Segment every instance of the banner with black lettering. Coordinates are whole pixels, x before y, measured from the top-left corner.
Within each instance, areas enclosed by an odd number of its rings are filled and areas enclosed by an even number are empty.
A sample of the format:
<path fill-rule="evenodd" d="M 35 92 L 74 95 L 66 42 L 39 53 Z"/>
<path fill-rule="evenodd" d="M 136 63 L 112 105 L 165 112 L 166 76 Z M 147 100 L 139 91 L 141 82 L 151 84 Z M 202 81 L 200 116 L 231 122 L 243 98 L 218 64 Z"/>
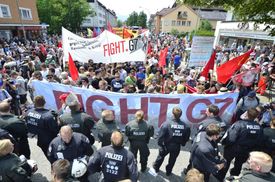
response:
<path fill-rule="evenodd" d="M 78 61 L 86 63 L 90 60 L 93 60 L 94 63 L 108 63 L 129 62 L 144 61 L 146 56 L 147 42 L 148 40 L 144 33 L 136 38 L 130 39 L 123 39 L 119 36 L 110 32 L 107 30 L 103 31 L 100 35 L 94 38 L 84 38 L 77 35 L 73 33 L 62 27 L 62 43 L 63 47 L 64 55 L 63 59 L 64 63 L 68 61 L 68 53 L 70 53 L 73 59 Z"/>
<path fill-rule="evenodd" d="M 230 122 L 233 114 L 236 108 L 236 102 L 238 97 L 238 93 L 210 94 L 204 94 L 200 95 L 196 94 L 128 94 L 99 91 L 93 91 L 76 87 L 54 83 L 50 83 L 37 81 L 33 81 L 33 85 L 35 90 L 35 95 L 43 95 L 46 100 L 46 107 L 52 109 L 58 110 L 61 106 L 60 100 L 58 99 L 61 94 L 72 92 L 76 94 L 85 111 L 92 116 L 95 121 L 99 121 L 102 110 L 106 109 L 113 110 L 117 121 L 122 127 L 130 121 L 134 119 L 135 112 L 139 110 L 143 110 L 145 114 L 145 118 L 149 123 L 153 124 L 156 128 L 160 127 L 163 122 L 172 118 L 172 107 L 179 106 L 183 112 L 181 119 L 190 124 L 198 124 L 206 118 L 205 110 L 208 105 L 213 104 L 217 105 L 220 109 L 220 115 L 225 122 Z"/>

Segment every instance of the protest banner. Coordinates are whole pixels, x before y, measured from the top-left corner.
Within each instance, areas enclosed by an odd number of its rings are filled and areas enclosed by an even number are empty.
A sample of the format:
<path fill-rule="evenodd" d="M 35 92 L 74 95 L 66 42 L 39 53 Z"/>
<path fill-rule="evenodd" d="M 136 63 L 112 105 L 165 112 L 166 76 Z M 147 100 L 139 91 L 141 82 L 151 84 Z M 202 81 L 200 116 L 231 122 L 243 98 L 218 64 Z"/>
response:
<path fill-rule="evenodd" d="M 107 109 L 114 111 L 116 119 L 122 127 L 134 118 L 135 111 L 142 110 L 145 114 L 145 119 L 156 128 L 160 127 L 163 122 L 172 118 L 172 107 L 179 106 L 183 112 L 181 119 L 190 124 L 197 124 L 206 118 L 205 110 L 208 105 L 213 104 L 217 105 L 220 109 L 220 114 L 224 121 L 229 122 L 235 110 L 238 93 L 212 94 L 207 95 L 187 94 L 177 95 L 179 94 L 128 94 L 100 91 L 93 91 L 76 87 L 54 83 L 50 83 L 37 81 L 33 81 L 33 85 L 35 90 L 35 95 L 44 95 L 46 102 L 46 108 L 54 109 L 58 109 L 62 106 L 60 100 L 58 99 L 61 94 L 73 92 L 77 95 L 80 102 L 88 114 L 92 116 L 95 121 L 99 121 L 102 110 Z"/>
<path fill-rule="evenodd" d="M 86 63 L 91 59 L 95 63 L 108 63 L 129 62 L 144 61 L 146 56 L 147 46 L 147 42 L 148 40 L 146 36 L 140 36 L 136 38 L 130 39 L 122 39 L 121 37 L 106 30 L 104 31 L 98 36 L 94 38 L 84 38 L 77 35 L 71 32 L 64 28 L 62 28 L 62 41 L 64 54 L 63 61 L 64 63 L 68 61 L 69 51 L 73 59 L 73 60 Z"/>
<path fill-rule="evenodd" d="M 191 49 L 190 58 L 188 65 L 189 67 L 196 66 L 202 67 L 205 66 L 205 65 L 209 59 L 212 53 L 214 38 L 215 37 L 206 37 L 200 36 L 197 36 L 193 37 Z"/>

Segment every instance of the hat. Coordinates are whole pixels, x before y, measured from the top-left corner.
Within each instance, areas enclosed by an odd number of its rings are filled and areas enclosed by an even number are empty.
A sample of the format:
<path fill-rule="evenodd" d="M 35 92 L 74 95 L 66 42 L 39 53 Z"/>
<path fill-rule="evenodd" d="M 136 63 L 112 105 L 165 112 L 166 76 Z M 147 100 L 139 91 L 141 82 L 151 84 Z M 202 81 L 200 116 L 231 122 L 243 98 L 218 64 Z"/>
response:
<path fill-rule="evenodd" d="M 63 94 L 59 96 L 59 99 L 65 102 L 66 98 L 67 98 L 68 94 Z"/>
<path fill-rule="evenodd" d="M 87 159 L 86 161 L 85 157 L 78 159 L 74 159 L 73 162 L 71 171 L 71 175 L 76 178 L 78 178 L 82 176 L 86 173 L 87 169 Z"/>
<path fill-rule="evenodd" d="M 268 62 L 265 62 L 261 65 L 265 66 L 269 64 Z"/>
<path fill-rule="evenodd" d="M 227 87 L 221 87 L 219 91 L 220 92 L 228 92 L 228 91 Z"/>
<path fill-rule="evenodd" d="M 254 91 L 250 91 L 247 96 L 250 97 L 255 97 L 256 96 L 256 92 Z"/>
<path fill-rule="evenodd" d="M 184 91 L 184 87 L 185 89 L 184 85 L 180 84 L 177 86 L 177 91 Z"/>

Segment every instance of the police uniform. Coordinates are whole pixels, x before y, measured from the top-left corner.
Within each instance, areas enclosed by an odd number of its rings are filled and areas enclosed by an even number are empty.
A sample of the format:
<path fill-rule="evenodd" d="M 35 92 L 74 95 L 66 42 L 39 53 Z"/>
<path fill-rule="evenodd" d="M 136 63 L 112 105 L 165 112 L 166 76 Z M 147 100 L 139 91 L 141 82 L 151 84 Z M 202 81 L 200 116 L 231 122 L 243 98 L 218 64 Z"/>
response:
<path fill-rule="evenodd" d="M 66 113 L 62 115 L 61 114 L 60 121 L 61 126 L 68 125 L 72 128 L 74 132 L 76 132 L 84 134 L 90 140 L 91 146 L 94 142 L 94 138 L 91 131 L 94 125 L 94 122 L 92 118 L 87 114 L 81 111 L 74 111 L 76 112 L 71 111 L 71 113 Z"/>
<path fill-rule="evenodd" d="M 218 116 L 210 116 L 208 117 L 200 123 L 199 128 L 199 132 L 202 131 L 206 131 L 207 126 L 210 124 L 215 124 L 221 128 L 223 132 L 224 131 L 225 133 L 226 129 L 226 125 L 227 126 L 225 122 Z"/>
<path fill-rule="evenodd" d="M 210 141 L 207 137 L 206 132 L 201 132 L 197 137 L 197 141 L 194 142 L 191 153 L 191 157 L 192 167 L 196 168 L 197 169 L 202 173 L 204 174 L 204 179 L 206 182 L 210 180 L 209 179 L 210 174 L 217 175 L 219 171 L 216 164 L 220 164 L 225 162 L 225 160 L 221 159 L 219 156 L 219 152 L 217 144 L 215 141 Z"/>
<path fill-rule="evenodd" d="M 233 180 L 233 182 L 274 182 L 275 180 L 275 175 L 272 173 L 260 173 L 255 171 L 249 170 L 244 170 L 243 175 L 239 178 L 241 179 Z"/>
<path fill-rule="evenodd" d="M 25 169 L 24 166 L 19 157 L 12 153 L 4 156 L 2 156 L 0 158 L 0 181 L 7 182 L 18 182 L 16 181 L 23 182 L 31 182 L 30 175 L 28 171 L 28 170 Z"/>
<path fill-rule="evenodd" d="M 111 146 L 106 146 L 98 150 L 91 159 L 88 164 L 88 168 L 89 172 L 93 174 L 94 173 L 102 171 L 102 172 L 104 176 L 104 182 L 109 182 L 118 181 L 126 179 L 130 179 L 132 182 L 136 182 L 138 178 L 138 171 L 136 162 L 133 154 L 127 150 L 123 147 L 114 147 L 110 145 Z"/>
<path fill-rule="evenodd" d="M 259 149 L 259 145 L 263 142 L 263 131 L 260 125 L 254 121 L 248 120 L 240 120 L 232 125 L 225 134 L 222 140 L 222 144 L 224 145 L 224 157 L 227 161 L 227 165 L 221 170 L 219 176 L 220 179 L 224 179 L 225 176 L 229 168 L 231 162 L 235 157 L 234 167 L 230 170 L 230 175 L 234 176 L 238 176 L 240 173 L 242 166 L 243 163 L 247 160 L 249 156 L 249 152 Z"/>
<path fill-rule="evenodd" d="M 100 142 L 102 143 L 102 147 L 106 146 L 111 144 L 111 136 L 113 131 L 119 131 L 119 129 L 115 121 L 109 121 L 102 119 L 101 120 L 100 119 L 96 125 L 97 132 L 97 136 L 98 136 Z"/>
<path fill-rule="evenodd" d="M 136 159 L 138 150 L 140 153 L 140 159 L 141 167 L 141 171 L 145 171 L 147 169 L 147 165 L 148 157 L 150 153 L 147 143 L 148 145 L 151 136 L 152 137 L 154 134 L 154 130 L 153 126 L 148 125 L 146 121 L 142 120 L 143 121 L 139 121 L 133 120 L 126 125 L 125 129 L 125 133 L 128 138 L 130 142 L 130 150 L 134 155 Z"/>
<path fill-rule="evenodd" d="M 273 161 L 272 171 L 275 172 L 275 128 L 264 128 L 263 132 L 264 134 L 265 140 L 263 148 L 263 152 L 264 151 L 270 155 L 272 157 Z"/>
<path fill-rule="evenodd" d="M 58 114 L 54 112 L 47 109 L 41 108 L 33 108 L 26 112 L 25 119 L 27 124 L 28 130 L 31 133 L 38 136 L 37 143 L 37 145 L 41 148 L 45 155 L 46 156 L 47 156 L 47 152 L 49 145 L 50 142 L 57 136 L 59 129 L 56 116 Z"/>
<path fill-rule="evenodd" d="M 73 158 L 74 159 L 85 156 L 85 155 L 90 156 L 92 155 L 93 151 L 88 138 L 82 134 L 74 132 L 71 140 L 69 144 L 67 144 L 62 140 L 60 136 L 58 136 L 50 143 L 47 156 L 50 163 L 52 163 L 59 159 L 66 159 L 71 162 L 73 162 Z"/>
<path fill-rule="evenodd" d="M 190 127 L 188 127 L 185 123 L 180 120 L 173 119 L 172 121 L 166 122 L 161 126 L 159 133 L 158 145 L 160 146 L 159 153 L 159 154 L 153 166 L 153 167 L 157 173 L 158 172 L 160 167 L 163 162 L 164 159 L 167 154 L 170 154 L 169 159 L 168 165 L 166 167 L 166 171 L 167 175 L 171 175 L 172 169 L 179 154 L 181 145 L 184 146 L 189 139 L 190 135 Z"/>
<path fill-rule="evenodd" d="M 30 150 L 27 135 L 28 132 L 25 123 L 16 116 L 12 114 L 8 113 L 6 114 L 2 114 L 0 117 L 0 128 L 1 128 L 9 132 L 14 138 L 17 144 L 18 148 L 18 155 L 23 155 L 27 158 L 30 159 Z"/>

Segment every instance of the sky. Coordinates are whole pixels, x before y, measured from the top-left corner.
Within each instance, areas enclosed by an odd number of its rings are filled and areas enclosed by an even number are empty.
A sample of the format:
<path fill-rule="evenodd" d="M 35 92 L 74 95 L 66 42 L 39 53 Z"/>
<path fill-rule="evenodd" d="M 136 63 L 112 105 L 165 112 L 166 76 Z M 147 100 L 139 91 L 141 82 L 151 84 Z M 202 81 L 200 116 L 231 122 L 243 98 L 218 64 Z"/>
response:
<path fill-rule="evenodd" d="M 109 9 L 114 10 L 119 20 L 125 21 L 128 17 L 133 11 L 140 12 L 143 10 L 147 15 L 148 17 L 150 13 L 151 14 L 154 14 L 164 8 L 171 7 L 175 1 L 176 0 L 98 0 Z"/>

